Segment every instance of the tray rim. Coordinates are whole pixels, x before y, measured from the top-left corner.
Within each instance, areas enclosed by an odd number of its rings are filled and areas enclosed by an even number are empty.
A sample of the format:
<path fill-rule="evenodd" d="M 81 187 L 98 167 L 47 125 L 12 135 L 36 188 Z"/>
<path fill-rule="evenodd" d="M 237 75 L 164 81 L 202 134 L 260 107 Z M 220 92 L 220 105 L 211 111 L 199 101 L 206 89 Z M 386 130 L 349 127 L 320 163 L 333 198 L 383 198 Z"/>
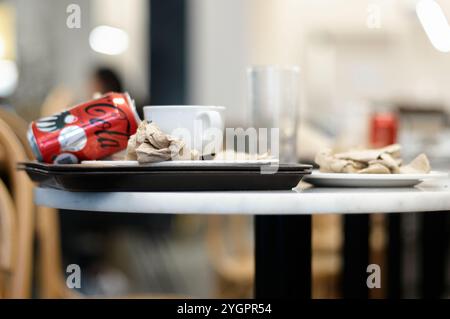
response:
<path fill-rule="evenodd" d="M 91 172 L 157 172 L 155 171 L 167 172 L 171 171 L 178 172 L 196 171 L 204 173 L 205 172 L 228 172 L 233 171 L 256 172 L 260 172 L 261 168 L 273 166 L 269 164 L 250 164 L 228 165 L 224 164 L 199 166 L 198 165 L 192 166 L 182 165 L 184 166 L 166 166 L 136 165 L 107 166 L 93 165 L 71 164 L 52 164 L 42 163 L 35 161 L 26 161 L 17 163 L 18 169 L 25 170 L 32 168 L 42 170 L 48 172 L 71 172 L 69 173 Z M 285 171 L 311 174 L 312 170 L 312 165 L 306 164 L 277 164 L 278 168 L 277 172 L 287 172 Z"/>
<path fill-rule="evenodd" d="M 181 174 L 208 174 L 212 175 L 227 174 L 240 174 L 263 175 L 269 175 L 284 174 L 295 175 L 297 174 L 305 176 L 311 174 L 311 171 L 307 170 L 303 171 L 295 170 L 282 170 L 278 171 L 273 174 L 262 174 L 257 170 L 153 170 L 131 171 L 118 170 L 116 171 L 50 171 L 38 168 L 31 167 L 27 167 L 23 169 L 26 172 L 31 171 L 43 174 L 50 177 L 55 176 L 65 176 L 70 175 L 74 176 L 93 175 L 152 175 L 174 174 L 172 175 Z"/>
<path fill-rule="evenodd" d="M 72 192 L 148 192 L 171 191 L 175 192 L 194 191 L 238 191 L 261 190 L 286 190 L 294 188 L 310 172 L 292 171 L 280 171 L 275 174 L 262 174 L 258 171 L 139 171 L 123 174 L 123 172 L 50 172 L 35 168 L 27 167 L 25 171 L 31 180 L 41 187 L 57 189 Z M 101 180 L 102 176 L 106 179 L 114 179 L 114 183 L 105 185 L 91 184 L 92 178 Z M 174 180 L 185 180 L 179 184 Z M 135 185 L 130 184 L 132 180 L 136 180 Z M 170 181 L 166 184 L 163 180 Z M 200 176 L 200 180 L 195 178 Z"/>

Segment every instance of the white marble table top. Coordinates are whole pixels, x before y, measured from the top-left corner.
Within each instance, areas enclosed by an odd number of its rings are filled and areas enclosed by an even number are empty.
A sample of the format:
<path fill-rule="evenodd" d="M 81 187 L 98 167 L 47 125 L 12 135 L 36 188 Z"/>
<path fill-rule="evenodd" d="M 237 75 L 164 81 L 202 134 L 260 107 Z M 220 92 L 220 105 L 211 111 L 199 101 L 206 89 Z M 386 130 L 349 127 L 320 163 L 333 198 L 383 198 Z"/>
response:
<path fill-rule="evenodd" d="M 63 209 L 87 211 L 150 213 L 183 214 L 245 214 L 254 215 L 277 214 L 370 213 L 450 211 L 450 179 L 437 182 L 423 183 L 415 188 L 352 188 L 313 188 L 302 185 L 291 191 L 249 191 L 195 192 L 108 192 L 102 193 L 72 192 L 43 188 L 35 188 L 35 202 L 39 205 Z"/>

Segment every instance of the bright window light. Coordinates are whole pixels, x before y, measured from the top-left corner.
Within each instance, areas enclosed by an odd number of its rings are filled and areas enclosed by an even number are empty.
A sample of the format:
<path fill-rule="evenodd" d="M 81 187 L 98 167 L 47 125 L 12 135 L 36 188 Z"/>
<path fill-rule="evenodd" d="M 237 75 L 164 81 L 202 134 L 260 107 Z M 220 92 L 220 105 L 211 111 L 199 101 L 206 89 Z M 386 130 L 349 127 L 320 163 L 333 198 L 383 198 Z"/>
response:
<path fill-rule="evenodd" d="M 18 79 L 18 71 L 17 66 L 15 62 L 10 60 L 0 60 L 0 96 L 5 97 L 11 95 L 14 91 L 17 85 Z"/>
<path fill-rule="evenodd" d="M 0 36 L 0 59 L 4 57 L 5 55 L 5 45 L 4 41 Z"/>
<path fill-rule="evenodd" d="M 447 19 L 442 9 L 436 1 L 432 0 L 420 0 L 416 6 L 416 12 L 419 19 L 430 41 L 435 48 L 436 49 L 441 52 L 450 52 L 450 27 L 448 23 Z"/>
<path fill-rule="evenodd" d="M 98 26 L 92 30 L 90 34 L 89 41 L 91 48 L 96 52 L 109 55 L 116 55 L 120 54 L 124 52 L 128 49 L 129 41 L 128 34 L 124 30 L 117 28 L 109 26 Z"/>

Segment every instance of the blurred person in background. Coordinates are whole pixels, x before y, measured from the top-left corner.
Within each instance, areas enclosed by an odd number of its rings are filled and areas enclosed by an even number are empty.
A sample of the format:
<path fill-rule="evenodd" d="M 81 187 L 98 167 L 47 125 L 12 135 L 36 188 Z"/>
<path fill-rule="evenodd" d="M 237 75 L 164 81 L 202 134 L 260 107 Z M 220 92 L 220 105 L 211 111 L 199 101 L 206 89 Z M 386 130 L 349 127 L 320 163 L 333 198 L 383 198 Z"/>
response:
<path fill-rule="evenodd" d="M 120 77 L 117 72 L 110 68 L 106 67 L 98 67 L 93 73 L 90 82 L 89 92 L 90 96 L 94 96 L 107 93 L 112 91 L 115 92 L 123 92 L 123 86 Z"/>
<path fill-rule="evenodd" d="M 0 97 L 0 106 L 2 109 L 6 109 L 10 111 L 14 111 L 14 109 L 7 99 L 1 96 Z"/>

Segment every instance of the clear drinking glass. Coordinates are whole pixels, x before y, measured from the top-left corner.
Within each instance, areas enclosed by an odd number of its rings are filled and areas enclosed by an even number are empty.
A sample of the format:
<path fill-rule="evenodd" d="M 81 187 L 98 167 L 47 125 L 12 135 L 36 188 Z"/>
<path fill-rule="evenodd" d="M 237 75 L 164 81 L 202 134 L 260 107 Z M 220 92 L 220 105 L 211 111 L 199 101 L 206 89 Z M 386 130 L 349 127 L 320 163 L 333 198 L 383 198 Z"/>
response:
<path fill-rule="evenodd" d="M 295 163 L 298 161 L 297 156 L 297 134 L 299 97 L 300 75 L 299 67 L 295 66 L 281 67 L 283 66 L 254 66 L 247 69 L 248 87 L 249 125 L 257 129 L 263 128 L 267 128 L 267 135 L 263 134 L 258 134 L 259 144 L 266 143 L 268 149 L 274 156 L 278 148 L 280 163 Z M 278 128 L 279 139 L 271 138 L 277 131 L 270 130 Z M 278 143 L 278 147 L 272 143 Z"/>

